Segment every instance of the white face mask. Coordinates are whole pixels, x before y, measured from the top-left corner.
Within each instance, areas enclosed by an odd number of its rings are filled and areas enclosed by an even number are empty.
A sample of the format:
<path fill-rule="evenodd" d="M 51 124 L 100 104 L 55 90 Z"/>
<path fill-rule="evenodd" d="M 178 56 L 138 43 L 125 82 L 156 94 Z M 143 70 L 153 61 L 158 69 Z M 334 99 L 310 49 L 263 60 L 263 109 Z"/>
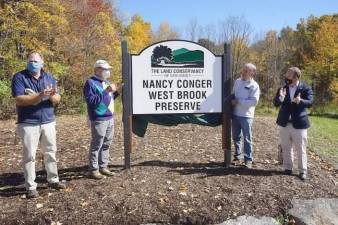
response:
<path fill-rule="evenodd" d="M 102 72 L 102 76 L 104 79 L 108 79 L 110 76 L 110 70 L 105 70 Z"/>

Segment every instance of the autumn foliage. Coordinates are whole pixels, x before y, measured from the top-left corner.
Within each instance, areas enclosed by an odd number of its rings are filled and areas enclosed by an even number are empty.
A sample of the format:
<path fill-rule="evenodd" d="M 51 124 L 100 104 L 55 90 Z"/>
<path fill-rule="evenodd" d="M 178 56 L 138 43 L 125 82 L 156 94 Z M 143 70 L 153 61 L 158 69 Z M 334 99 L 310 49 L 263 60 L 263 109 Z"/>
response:
<path fill-rule="evenodd" d="M 57 111 L 64 113 L 77 113 L 85 110 L 82 94 L 82 86 L 87 77 L 93 73 L 93 64 L 98 59 L 106 59 L 113 67 L 113 74 L 112 81 L 117 82 L 121 81 L 121 49 L 120 44 L 122 40 L 127 40 L 130 53 L 137 53 L 149 44 L 163 40 L 181 38 L 184 33 L 186 38 L 198 42 L 211 50 L 216 54 L 223 54 L 225 41 L 232 44 L 232 59 L 233 79 L 237 77 L 243 64 L 250 61 L 257 65 L 257 72 L 256 79 L 260 84 L 262 92 L 262 103 L 271 106 L 271 100 L 276 90 L 282 83 L 282 76 L 289 66 L 299 66 L 303 72 L 303 79 L 315 89 L 315 109 L 319 106 L 338 105 L 338 14 L 318 17 L 311 16 L 306 19 L 301 19 L 296 28 L 285 27 L 280 31 L 269 31 L 258 40 L 252 41 L 252 29 L 248 21 L 241 17 L 229 17 L 217 25 L 212 24 L 202 27 L 195 21 L 191 21 L 181 34 L 171 27 L 169 23 L 163 21 L 153 33 L 151 24 L 143 19 L 140 15 L 134 15 L 129 19 L 123 18 L 112 0 L 8 0 L 0 2 L 0 119 L 14 114 L 15 108 L 10 91 L 10 80 L 14 73 L 25 68 L 25 61 L 27 53 L 33 50 L 39 51 L 44 55 L 46 68 L 58 79 L 58 84 L 62 92 L 63 100 Z"/>
<path fill-rule="evenodd" d="M 144 22 L 141 16 L 135 15 L 128 24 L 124 25 L 118 15 L 118 11 L 114 8 L 113 1 L 97 0 L 52 0 L 14 1 L 1 1 L 0 6 L 0 88 L 4 91 L 0 91 L 0 98 L 1 104 L 0 117 L 13 114 L 14 108 L 10 96 L 10 79 L 14 73 L 25 68 L 25 62 L 27 53 L 33 50 L 39 51 L 44 55 L 46 68 L 58 79 L 58 84 L 62 91 L 63 99 L 62 103 L 59 107 L 59 111 L 71 113 L 83 111 L 82 86 L 87 77 L 93 73 L 94 62 L 98 59 L 104 59 L 113 65 L 113 81 L 117 82 L 121 81 L 121 51 L 120 44 L 122 39 L 129 40 L 131 52 L 137 52 L 151 42 L 151 27 L 149 23 Z"/>

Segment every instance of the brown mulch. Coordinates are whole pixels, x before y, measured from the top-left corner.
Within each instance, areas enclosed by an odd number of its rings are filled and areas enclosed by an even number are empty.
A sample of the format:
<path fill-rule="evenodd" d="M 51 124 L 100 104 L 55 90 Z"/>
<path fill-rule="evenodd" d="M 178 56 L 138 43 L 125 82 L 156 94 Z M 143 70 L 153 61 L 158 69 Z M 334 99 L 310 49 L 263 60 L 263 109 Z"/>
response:
<path fill-rule="evenodd" d="M 68 188 L 58 192 L 47 188 L 43 169 L 41 150 L 37 156 L 37 167 L 40 198 L 33 200 L 25 199 L 24 181 L 21 166 L 21 144 L 15 142 L 15 124 L 13 120 L 0 122 L 0 224 L 138 224 L 147 223 L 170 224 L 209 224 L 218 223 L 241 215 L 268 216 L 276 217 L 284 214 L 289 207 L 292 198 L 310 199 L 320 197 L 338 197 L 337 171 L 311 152 L 308 156 L 310 181 L 303 182 L 298 179 L 296 170 L 294 176 L 284 176 L 277 161 L 277 150 L 278 136 L 274 118 L 266 117 L 257 117 L 254 123 L 255 161 L 254 168 L 250 170 L 238 165 L 227 169 L 223 167 L 223 153 L 221 149 L 221 127 L 214 128 L 191 125 L 181 125 L 177 127 L 166 127 L 151 125 L 145 138 L 134 138 L 136 146 L 132 154 L 132 169 L 128 171 L 123 170 L 123 142 L 121 119 L 116 119 L 115 138 L 111 150 L 111 168 L 116 174 L 112 177 L 98 181 L 87 178 L 87 158 L 90 136 L 85 116 L 62 116 L 57 118 L 58 144 L 58 164 L 60 179 L 67 183 Z"/>

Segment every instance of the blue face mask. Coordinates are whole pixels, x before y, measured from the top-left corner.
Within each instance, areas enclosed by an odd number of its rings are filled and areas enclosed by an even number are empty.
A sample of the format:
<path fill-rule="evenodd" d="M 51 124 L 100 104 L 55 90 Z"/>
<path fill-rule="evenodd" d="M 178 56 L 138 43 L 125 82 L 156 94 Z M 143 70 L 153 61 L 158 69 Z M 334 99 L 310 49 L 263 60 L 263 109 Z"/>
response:
<path fill-rule="evenodd" d="M 42 68 L 43 67 L 43 63 L 41 62 L 30 62 L 27 64 L 27 68 L 30 72 L 35 73 L 39 72 Z"/>

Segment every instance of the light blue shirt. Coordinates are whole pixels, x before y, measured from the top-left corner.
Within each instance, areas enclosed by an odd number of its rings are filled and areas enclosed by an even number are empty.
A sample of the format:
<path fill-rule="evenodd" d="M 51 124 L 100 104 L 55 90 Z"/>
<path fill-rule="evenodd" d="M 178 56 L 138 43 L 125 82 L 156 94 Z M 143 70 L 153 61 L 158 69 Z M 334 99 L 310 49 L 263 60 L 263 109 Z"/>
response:
<path fill-rule="evenodd" d="M 235 81 L 233 89 L 233 94 L 234 92 L 235 97 L 238 101 L 239 102 L 234 108 L 233 114 L 237 116 L 243 117 L 252 118 L 254 117 L 255 107 L 258 103 L 260 94 L 260 90 L 259 86 L 256 81 L 252 79 L 248 80 L 244 80 L 240 78 Z"/>

